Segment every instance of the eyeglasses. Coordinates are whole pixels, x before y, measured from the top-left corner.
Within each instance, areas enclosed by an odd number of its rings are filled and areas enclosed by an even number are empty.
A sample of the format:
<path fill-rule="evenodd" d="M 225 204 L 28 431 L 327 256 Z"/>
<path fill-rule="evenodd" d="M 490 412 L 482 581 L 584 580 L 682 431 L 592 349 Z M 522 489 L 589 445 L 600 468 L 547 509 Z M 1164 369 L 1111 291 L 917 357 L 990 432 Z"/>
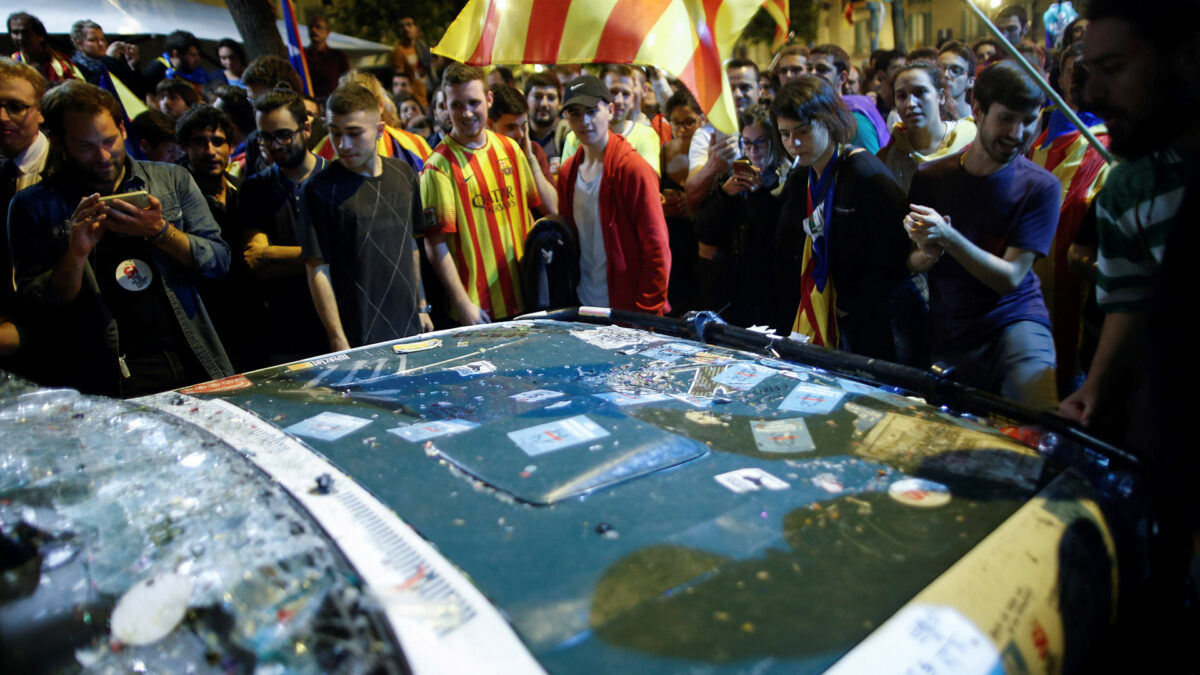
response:
<path fill-rule="evenodd" d="M 260 132 L 260 137 L 264 143 L 272 141 L 281 145 L 285 145 L 290 143 L 299 130 L 297 129 L 279 129 L 272 133 Z"/>
<path fill-rule="evenodd" d="M 758 150 L 765 150 L 769 148 L 769 138 L 765 137 L 760 138 L 756 141 L 752 141 L 743 136 L 741 138 L 741 142 L 744 148 L 752 148 Z"/>
<path fill-rule="evenodd" d="M 699 123 L 699 118 L 692 118 L 685 120 L 679 120 L 671 119 L 669 122 L 670 126 L 684 129 L 695 128 Z"/>
<path fill-rule="evenodd" d="M 0 109 L 6 110 L 11 119 L 23 119 L 34 105 L 32 104 L 26 104 L 22 102 L 14 100 L 8 100 L 6 101 L 0 101 Z"/>

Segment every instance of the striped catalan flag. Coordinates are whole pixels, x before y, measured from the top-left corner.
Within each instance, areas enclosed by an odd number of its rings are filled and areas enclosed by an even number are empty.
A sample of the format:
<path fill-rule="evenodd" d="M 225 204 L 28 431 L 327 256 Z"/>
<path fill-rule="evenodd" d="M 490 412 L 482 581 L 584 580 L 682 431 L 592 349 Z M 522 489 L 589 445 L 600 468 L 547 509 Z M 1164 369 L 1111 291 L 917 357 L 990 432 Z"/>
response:
<path fill-rule="evenodd" d="M 386 131 L 379 139 L 377 143 L 377 152 L 380 156 L 401 159 L 410 165 L 416 173 L 420 173 L 431 154 L 431 149 L 425 139 L 416 134 L 387 125 Z M 336 156 L 336 150 L 327 134 L 313 149 L 314 154 L 333 161 Z"/>
<path fill-rule="evenodd" d="M 743 29 L 762 5 L 762 0 L 470 0 L 432 52 L 472 65 L 511 64 L 625 63 L 658 66 L 678 77 L 692 92 L 716 128 L 731 135 L 737 132 L 735 108 L 723 67 Z"/>
<path fill-rule="evenodd" d="M 290 63 L 300 76 L 305 95 L 312 96 L 313 88 L 310 74 L 302 46 L 301 36 L 294 6 L 292 0 L 280 0 L 285 23 L 285 29 Z"/>
<path fill-rule="evenodd" d="M 771 50 L 775 51 L 786 45 L 790 32 L 790 0 L 766 0 L 762 6 L 765 10 L 776 22 L 776 29 Z"/>

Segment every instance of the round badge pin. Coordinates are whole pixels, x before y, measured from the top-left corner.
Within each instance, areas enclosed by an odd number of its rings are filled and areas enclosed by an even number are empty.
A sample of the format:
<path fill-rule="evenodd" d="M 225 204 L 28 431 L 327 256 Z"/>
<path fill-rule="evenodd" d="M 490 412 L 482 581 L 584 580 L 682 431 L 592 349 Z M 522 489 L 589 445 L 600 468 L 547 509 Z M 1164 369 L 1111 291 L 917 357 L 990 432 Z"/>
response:
<path fill-rule="evenodd" d="M 193 584 L 190 577 L 174 573 L 165 573 L 139 582 L 129 589 L 119 600 L 111 616 L 111 629 L 113 637 L 127 645 L 148 645 L 160 640 L 171 632 L 184 617 L 189 603 Z"/>
<path fill-rule="evenodd" d="M 888 491 L 889 496 L 903 504 L 926 508 L 938 507 L 949 503 L 951 499 L 949 487 L 933 481 L 917 478 L 906 478 L 895 482 L 890 485 Z"/>
<path fill-rule="evenodd" d="M 118 264 L 115 273 L 116 281 L 123 289 L 134 292 L 138 292 L 144 290 L 150 286 L 153 280 L 153 273 L 149 264 L 139 259 L 127 259 Z"/>

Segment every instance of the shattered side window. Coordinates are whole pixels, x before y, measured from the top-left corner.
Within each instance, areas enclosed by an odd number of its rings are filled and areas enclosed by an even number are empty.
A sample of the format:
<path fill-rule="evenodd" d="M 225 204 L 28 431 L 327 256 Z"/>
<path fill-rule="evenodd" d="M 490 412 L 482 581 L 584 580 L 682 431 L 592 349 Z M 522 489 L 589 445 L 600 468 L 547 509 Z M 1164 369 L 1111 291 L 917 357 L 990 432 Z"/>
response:
<path fill-rule="evenodd" d="M 132 403 L 87 396 L 68 390 L 33 390 L 7 377 L 0 381 L 0 615 L 0 671 L 15 672 L 153 672 L 392 672 L 405 667 L 379 610 L 363 591 L 353 570 L 291 497 L 229 447 L 198 429 Z"/>

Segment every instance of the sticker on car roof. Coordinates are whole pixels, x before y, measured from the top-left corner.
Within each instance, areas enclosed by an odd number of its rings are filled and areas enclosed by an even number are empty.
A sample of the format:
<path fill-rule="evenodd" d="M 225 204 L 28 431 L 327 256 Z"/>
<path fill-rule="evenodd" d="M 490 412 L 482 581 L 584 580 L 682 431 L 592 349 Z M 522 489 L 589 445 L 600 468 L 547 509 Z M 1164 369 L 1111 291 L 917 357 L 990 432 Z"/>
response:
<path fill-rule="evenodd" d="M 702 347 L 685 343 L 680 343 L 676 342 L 652 347 L 638 353 L 637 355 L 657 361 L 673 362 L 683 357 L 702 351 Z"/>
<path fill-rule="evenodd" d="M 930 480 L 918 478 L 905 478 L 892 483 L 888 489 L 888 493 L 891 498 L 903 504 L 919 507 L 930 508 L 942 506 L 950 502 L 951 494 L 947 486 Z"/>
<path fill-rule="evenodd" d="M 779 405 L 779 409 L 789 411 L 821 414 L 828 413 L 835 409 L 843 397 L 845 392 L 832 388 L 810 383 L 800 383 L 795 386 Z"/>
<path fill-rule="evenodd" d="M 776 491 L 788 489 L 790 484 L 764 470 L 757 468 L 743 468 L 714 476 L 714 480 L 731 491 L 739 494 L 764 490 Z"/>
<path fill-rule="evenodd" d="M 454 434 L 469 430 L 479 426 L 477 423 L 461 419 L 448 419 L 436 421 L 422 422 L 404 426 L 388 429 L 388 432 L 412 442 L 418 442 L 437 437 Z"/>
<path fill-rule="evenodd" d="M 719 374 L 713 378 L 715 381 L 737 390 L 748 390 L 777 372 L 773 369 L 748 362 L 740 362 L 728 366 Z"/>
<path fill-rule="evenodd" d="M 190 394 L 203 394 L 230 391 L 250 387 L 254 383 L 242 374 L 233 376 L 207 382 L 181 389 L 181 393 Z"/>
<path fill-rule="evenodd" d="M 884 418 L 887 413 L 853 402 L 848 402 L 843 405 L 845 410 L 855 415 L 855 419 L 853 423 L 856 432 L 860 434 L 865 434 Z"/>
<path fill-rule="evenodd" d="M 326 411 L 285 428 L 288 433 L 326 441 L 335 441 L 371 423 L 371 420 L 343 414 Z"/>
<path fill-rule="evenodd" d="M 442 346 L 442 340 L 437 338 L 433 338 L 416 342 L 396 344 L 392 346 L 392 351 L 396 353 L 413 353 L 437 348 Z"/>
<path fill-rule="evenodd" d="M 525 403 L 532 403 L 559 397 L 564 396 L 562 392 L 540 389 L 536 389 L 512 395 L 508 398 Z"/>
<path fill-rule="evenodd" d="M 459 366 L 453 367 L 448 369 L 465 377 L 468 376 L 491 373 L 496 371 L 496 366 L 492 363 L 488 361 L 475 361 Z"/>
<path fill-rule="evenodd" d="M 589 344 L 602 349 L 617 349 L 634 345 L 652 344 L 663 341 L 661 337 L 640 331 L 622 328 L 617 326 L 606 326 L 599 328 L 584 330 L 574 330 L 568 332 L 573 336 Z"/>
<path fill-rule="evenodd" d="M 593 394 L 594 397 L 613 403 L 619 406 L 636 405 L 667 400 L 671 397 L 664 393 L 650 391 L 638 392 L 627 392 L 614 391 L 597 394 Z"/>
<path fill-rule="evenodd" d="M 571 446 L 609 436 L 609 432 L 584 414 L 507 433 L 508 437 L 529 456 L 536 456 L 559 450 Z"/>
<path fill-rule="evenodd" d="M 803 418 L 784 419 L 763 421 L 751 421 L 751 429 L 757 446 L 760 452 L 781 454 L 809 452 L 815 449 L 815 445 Z"/>

